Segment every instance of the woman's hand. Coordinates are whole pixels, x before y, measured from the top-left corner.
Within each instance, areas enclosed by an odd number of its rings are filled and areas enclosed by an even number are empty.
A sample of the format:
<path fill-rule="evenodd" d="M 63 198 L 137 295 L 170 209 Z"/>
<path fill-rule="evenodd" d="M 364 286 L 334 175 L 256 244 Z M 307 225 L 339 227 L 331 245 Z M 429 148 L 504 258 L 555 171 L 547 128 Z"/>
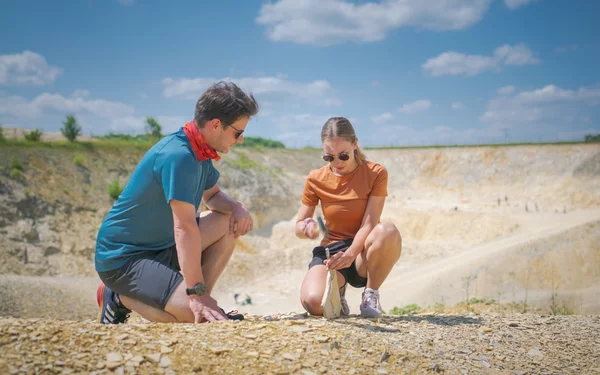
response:
<path fill-rule="evenodd" d="M 303 232 L 306 236 L 307 237 L 311 239 L 316 239 L 319 235 L 320 231 L 317 221 L 312 218 L 306 218 L 302 223 L 302 230 Z"/>
<path fill-rule="evenodd" d="M 324 261 L 324 263 L 327 267 L 328 270 L 339 270 L 350 267 L 357 256 L 354 255 L 347 250 L 344 252 L 339 252 L 330 257 L 330 259 Z"/>

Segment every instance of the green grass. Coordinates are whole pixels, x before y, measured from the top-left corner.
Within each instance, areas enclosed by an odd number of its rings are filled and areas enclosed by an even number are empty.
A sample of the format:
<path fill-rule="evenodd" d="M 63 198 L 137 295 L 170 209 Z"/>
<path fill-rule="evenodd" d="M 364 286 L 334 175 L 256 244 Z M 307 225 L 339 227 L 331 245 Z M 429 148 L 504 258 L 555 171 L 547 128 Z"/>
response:
<path fill-rule="evenodd" d="M 74 157 L 74 163 L 79 166 L 84 166 L 84 161 L 85 159 L 83 154 L 79 153 L 77 153 Z"/>
<path fill-rule="evenodd" d="M 10 177 L 14 179 L 20 178 L 22 175 L 22 173 L 20 169 L 13 168 L 10 173 Z"/>
<path fill-rule="evenodd" d="M 106 140 L 90 142 L 82 142 L 78 141 L 70 142 L 66 141 L 46 142 L 29 142 L 22 140 L 15 140 L 11 139 L 3 143 L 1 147 L 30 148 L 37 148 L 58 149 L 73 150 L 92 151 L 98 149 L 132 149 L 146 151 L 155 143 L 147 142 L 138 142 L 122 140 Z"/>
<path fill-rule="evenodd" d="M 231 164 L 241 171 L 248 171 L 252 169 L 261 169 L 265 168 L 261 165 L 248 158 L 245 153 L 236 153 L 238 157 L 236 159 L 230 160 Z"/>
<path fill-rule="evenodd" d="M 419 313 L 421 311 L 421 307 L 416 304 L 411 304 L 405 306 L 401 308 L 394 306 L 389 312 L 389 314 L 394 315 L 411 315 Z"/>

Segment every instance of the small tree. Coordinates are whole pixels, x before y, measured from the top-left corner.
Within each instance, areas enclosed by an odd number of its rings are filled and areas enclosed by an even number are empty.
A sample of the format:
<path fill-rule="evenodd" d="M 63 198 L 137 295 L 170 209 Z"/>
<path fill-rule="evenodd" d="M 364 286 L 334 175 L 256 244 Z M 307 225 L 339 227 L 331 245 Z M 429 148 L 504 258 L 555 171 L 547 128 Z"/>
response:
<path fill-rule="evenodd" d="M 62 134 L 71 142 L 75 141 L 78 136 L 81 135 L 81 128 L 77 122 L 77 121 L 73 115 L 66 115 L 66 121 L 63 122 L 64 126 L 61 130 Z"/>
<path fill-rule="evenodd" d="M 124 186 L 121 185 L 118 179 L 115 179 L 108 187 L 108 193 L 111 198 L 116 201 L 120 195 L 123 190 Z"/>
<path fill-rule="evenodd" d="M 6 140 L 3 133 L 3 129 L 1 125 L 0 128 L 0 142 L 2 142 Z"/>
<path fill-rule="evenodd" d="M 38 129 L 37 128 L 35 129 L 29 133 L 24 135 L 25 140 L 35 142 L 39 142 L 43 133 Z"/>
<path fill-rule="evenodd" d="M 162 136 L 162 128 L 160 124 L 151 116 L 146 117 L 146 130 L 147 134 L 154 138 L 161 138 Z"/>

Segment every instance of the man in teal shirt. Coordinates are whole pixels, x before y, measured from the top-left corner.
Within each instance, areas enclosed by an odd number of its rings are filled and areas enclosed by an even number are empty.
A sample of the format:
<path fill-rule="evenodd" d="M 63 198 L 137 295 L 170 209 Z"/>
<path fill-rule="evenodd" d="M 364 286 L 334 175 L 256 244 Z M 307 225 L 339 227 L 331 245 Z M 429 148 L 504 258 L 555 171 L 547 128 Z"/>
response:
<path fill-rule="evenodd" d="M 191 322 L 216 321 L 244 317 L 239 315 L 226 315 L 210 295 L 217 280 L 231 257 L 237 238 L 253 229 L 253 220 L 243 204 L 222 192 L 218 185 L 219 173 L 211 161 L 220 159 L 218 152 L 226 153 L 236 144 L 243 142 L 243 134 L 250 118 L 258 113 L 258 104 L 253 96 L 245 93 L 233 83 L 219 82 L 205 91 L 196 104 L 195 117 L 178 131 L 165 137 L 151 148 L 141 160 L 123 191 L 104 220 L 98 233 L 95 256 L 95 267 L 103 283 L 98 287 L 97 298 L 100 307 L 99 322 L 107 324 L 124 323 L 132 310 L 153 322 Z M 202 199 L 210 210 L 203 212 L 197 212 Z"/>

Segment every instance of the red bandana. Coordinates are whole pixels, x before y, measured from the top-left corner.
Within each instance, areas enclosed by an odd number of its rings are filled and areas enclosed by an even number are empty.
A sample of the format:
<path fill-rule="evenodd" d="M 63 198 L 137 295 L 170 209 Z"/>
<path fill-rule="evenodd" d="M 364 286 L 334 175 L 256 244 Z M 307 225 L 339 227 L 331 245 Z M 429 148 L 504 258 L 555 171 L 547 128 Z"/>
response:
<path fill-rule="evenodd" d="M 217 152 L 213 149 L 205 142 L 204 138 L 198 129 L 193 120 L 184 125 L 183 129 L 187 136 L 196 155 L 198 161 L 203 161 L 207 159 L 213 159 L 217 161 L 221 159 Z"/>

